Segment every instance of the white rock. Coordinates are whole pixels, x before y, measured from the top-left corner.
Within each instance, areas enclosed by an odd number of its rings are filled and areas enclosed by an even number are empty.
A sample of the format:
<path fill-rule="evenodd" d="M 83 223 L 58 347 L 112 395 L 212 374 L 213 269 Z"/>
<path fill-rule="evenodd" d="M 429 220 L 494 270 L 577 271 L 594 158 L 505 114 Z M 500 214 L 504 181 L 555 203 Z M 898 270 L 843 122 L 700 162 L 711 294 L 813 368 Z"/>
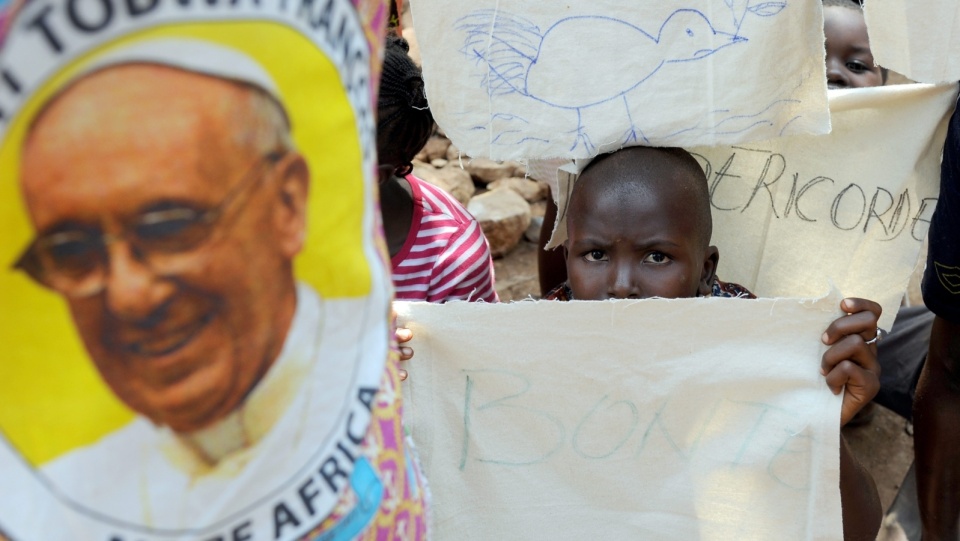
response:
<path fill-rule="evenodd" d="M 544 222 L 543 217 L 533 216 L 530 225 L 524 232 L 524 239 L 529 242 L 538 243 L 541 232 Z"/>
<path fill-rule="evenodd" d="M 460 151 L 455 145 L 452 144 L 448 147 L 446 155 L 446 159 L 451 162 L 455 162 L 459 163 L 460 159 L 462 158 L 465 164 L 470 159 L 466 156 L 461 156 Z"/>
<path fill-rule="evenodd" d="M 469 203 L 468 210 L 478 221 L 489 243 L 493 257 L 501 257 L 506 254 L 517 245 L 531 222 L 531 215 L 528 203 L 514 191 L 506 189 L 489 191 L 472 198 Z"/>
<path fill-rule="evenodd" d="M 474 158 L 464 162 L 464 167 L 471 175 L 476 182 L 488 184 L 500 179 L 514 176 L 515 165 L 511 162 L 504 162 L 500 163 L 486 158 Z"/>
<path fill-rule="evenodd" d="M 430 137 L 420 153 L 427 157 L 422 161 L 430 162 L 439 158 L 446 158 L 448 148 L 451 144 L 449 140 L 443 137 L 435 136 Z"/>
<path fill-rule="evenodd" d="M 413 175 L 435 186 L 439 187 L 451 195 L 461 203 L 466 206 L 476 190 L 469 173 L 453 165 L 449 165 L 441 169 L 434 168 L 430 165 L 419 162 L 414 162 Z"/>
<path fill-rule="evenodd" d="M 546 184 L 529 178 L 513 177 L 508 177 L 490 183 L 487 187 L 492 190 L 499 189 L 510 189 L 516 192 L 520 195 L 527 201 L 532 203 L 543 200 L 548 196 L 548 188 Z"/>

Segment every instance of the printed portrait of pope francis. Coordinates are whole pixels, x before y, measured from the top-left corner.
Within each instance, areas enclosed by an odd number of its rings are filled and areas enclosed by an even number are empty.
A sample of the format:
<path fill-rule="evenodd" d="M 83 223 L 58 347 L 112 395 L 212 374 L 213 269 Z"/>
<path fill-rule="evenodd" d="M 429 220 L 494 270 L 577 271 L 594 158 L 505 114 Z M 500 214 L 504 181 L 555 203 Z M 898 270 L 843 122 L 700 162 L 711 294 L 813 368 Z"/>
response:
<path fill-rule="evenodd" d="M 356 309 L 320 298 L 316 290 L 294 278 L 293 259 L 304 249 L 311 170 L 291 139 L 291 122 L 269 75 L 249 57 L 217 45 L 185 40 L 147 43 L 108 55 L 64 84 L 30 121 L 21 151 L 20 188 L 35 235 L 14 266 L 62 297 L 89 357 L 104 382 L 138 417 L 131 423 L 90 445 L 70 452 L 43 466 L 42 472 L 63 496 L 110 517 L 139 524 L 176 527 L 192 524 L 200 508 L 215 515 L 240 510 L 263 492 L 303 467 L 344 409 L 358 345 L 330 324 L 360 325 Z M 315 412 L 331 412 L 327 421 Z"/>

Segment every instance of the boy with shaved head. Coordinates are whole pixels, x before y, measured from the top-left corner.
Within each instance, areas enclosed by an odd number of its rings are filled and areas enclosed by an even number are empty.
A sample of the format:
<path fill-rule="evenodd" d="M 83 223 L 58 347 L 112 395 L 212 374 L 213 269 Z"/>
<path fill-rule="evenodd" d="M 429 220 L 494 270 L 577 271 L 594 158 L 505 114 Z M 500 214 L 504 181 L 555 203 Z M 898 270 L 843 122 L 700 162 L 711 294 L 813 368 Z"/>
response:
<path fill-rule="evenodd" d="M 712 226 L 707 179 L 695 159 L 682 149 L 631 147 L 597 158 L 581 173 L 568 202 L 567 221 L 568 238 L 564 245 L 568 280 L 544 298 L 556 300 L 588 300 L 701 297 L 708 296 L 754 298 L 744 287 L 719 281 L 716 276 L 720 251 L 710 244 Z M 822 339 L 830 347 L 822 358 L 821 371 L 834 394 L 845 390 L 841 412 L 842 426 L 876 395 L 879 385 L 875 342 L 880 305 L 866 299 L 846 298 L 840 305 L 846 315 L 831 323 Z M 881 521 L 880 502 L 873 479 L 856 460 L 841 437 L 840 458 L 840 483 L 845 539 L 874 539 Z"/>
<path fill-rule="evenodd" d="M 547 298 L 562 300 L 572 299 L 599 300 L 610 298 L 681 298 L 699 296 L 756 297 L 742 286 L 720 282 L 715 275 L 719 257 L 717 248 L 709 245 L 712 233 L 712 221 L 707 183 L 702 170 L 692 156 L 682 149 L 634 147 L 602 156 L 589 165 L 575 185 L 569 202 L 567 222 L 568 236 L 565 246 L 568 281 L 553 291 Z"/>

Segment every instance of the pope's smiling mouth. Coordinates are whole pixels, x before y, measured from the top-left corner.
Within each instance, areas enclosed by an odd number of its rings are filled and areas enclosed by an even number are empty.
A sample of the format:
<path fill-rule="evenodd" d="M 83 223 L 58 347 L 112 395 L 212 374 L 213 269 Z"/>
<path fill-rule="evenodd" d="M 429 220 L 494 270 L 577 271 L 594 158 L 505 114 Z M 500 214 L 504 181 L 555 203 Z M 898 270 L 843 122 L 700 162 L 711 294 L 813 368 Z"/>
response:
<path fill-rule="evenodd" d="M 210 311 L 190 323 L 167 330 L 155 329 L 151 331 L 139 331 L 147 335 L 135 340 L 124 340 L 122 337 L 114 343 L 123 353 L 132 354 L 137 356 L 156 357 L 164 356 L 177 350 L 190 343 L 195 336 L 201 332 L 214 317 L 214 311 Z"/>

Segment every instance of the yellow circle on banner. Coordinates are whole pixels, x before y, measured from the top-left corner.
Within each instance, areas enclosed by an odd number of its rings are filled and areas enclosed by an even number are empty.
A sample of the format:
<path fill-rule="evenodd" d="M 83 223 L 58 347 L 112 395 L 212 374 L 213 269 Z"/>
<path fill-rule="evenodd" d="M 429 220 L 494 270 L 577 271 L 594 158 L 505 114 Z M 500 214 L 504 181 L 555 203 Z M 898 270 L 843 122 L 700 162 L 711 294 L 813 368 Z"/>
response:
<path fill-rule="evenodd" d="M 5 359 L 0 365 L 0 429 L 30 463 L 39 465 L 79 446 L 89 444 L 133 419 L 134 414 L 103 384 L 81 341 L 61 295 L 42 288 L 11 266 L 35 235 L 25 210 L 19 184 L 20 150 L 28 124 L 40 107 L 70 79 L 103 54 L 144 40 L 162 38 L 193 38 L 232 48 L 258 62 L 272 76 L 292 123 L 294 144 L 307 160 L 311 178 L 306 246 L 294 262 L 297 279 L 311 285 L 324 298 L 363 297 L 372 289 L 371 265 L 380 264 L 366 260 L 372 238 L 364 238 L 365 186 L 359 135 L 355 116 L 336 68 L 322 51 L 297 31 L 279 24 L 259 22 L 225 22 L 212 24 L 180 23 L 142 31 L 106 44 L 66 66 L 31 97 L 8 131 L 0 149 L 0 228 L 4 232 L 0 246 L 0 342 L 5 346 Z"/>

